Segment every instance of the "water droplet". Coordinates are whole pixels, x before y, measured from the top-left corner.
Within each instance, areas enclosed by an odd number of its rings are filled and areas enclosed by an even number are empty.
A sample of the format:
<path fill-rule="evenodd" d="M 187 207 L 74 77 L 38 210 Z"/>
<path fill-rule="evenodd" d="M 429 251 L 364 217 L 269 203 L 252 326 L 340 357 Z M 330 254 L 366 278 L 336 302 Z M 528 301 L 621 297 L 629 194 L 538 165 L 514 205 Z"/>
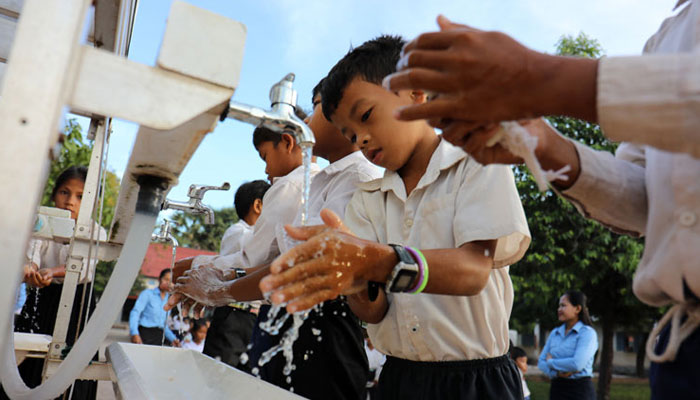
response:
<path fill-rule="evenodd" d="M 322 336 L 318 336 L 317 341 L 320 342 L 322 341 Z"/>
<path fill-rule="evenodd" d="M 291 384 L 292 381 L 291 376 L 289 376 L 286 378 L 286 382 L 289 384 Z"/>
<path fill-rule="evenodd" d="M 321 334 L 321 330 L 316 328 L 312 328 L 311 330 L 313 334 L 313 335 L 317 336 Z"/>
<path fill-rule="evenodd" d="M 256 367 L 255 367 L 250 371 L 257 377 L 259 377 L 259 369 Z"/>
<path fill-rule="evenodd" d="M 341 314 L 344 318 L 346 316 L 346 312 L 342 312 Z"/>
<path fill-rule="evenodd" d="M 249 358 L 246 352 L 242 352 L 239 358 L 240 363 L 244 365 L 245 364 L 247 363 Z"/>

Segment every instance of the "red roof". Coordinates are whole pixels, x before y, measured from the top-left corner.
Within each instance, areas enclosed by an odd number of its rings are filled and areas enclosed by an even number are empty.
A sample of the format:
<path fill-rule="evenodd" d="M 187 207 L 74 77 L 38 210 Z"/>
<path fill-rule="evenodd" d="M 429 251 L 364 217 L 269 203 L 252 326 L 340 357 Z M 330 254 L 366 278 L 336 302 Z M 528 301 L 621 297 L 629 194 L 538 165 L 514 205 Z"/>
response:
<path fill-rule="evenodd" d="M 161 243 L 150 243 L 141 268 L 141 274 L 147 277 L 158 278 L 160 273 L 163 269 L 170 268 L 172 259 L 172 246 Z M 189 257 L 193 257 L 199 255 L 215 255 L 219 253 L 209 251 L 193 249 L 182 247 L 178 247 L 176 251 L 176 260 Z"/>

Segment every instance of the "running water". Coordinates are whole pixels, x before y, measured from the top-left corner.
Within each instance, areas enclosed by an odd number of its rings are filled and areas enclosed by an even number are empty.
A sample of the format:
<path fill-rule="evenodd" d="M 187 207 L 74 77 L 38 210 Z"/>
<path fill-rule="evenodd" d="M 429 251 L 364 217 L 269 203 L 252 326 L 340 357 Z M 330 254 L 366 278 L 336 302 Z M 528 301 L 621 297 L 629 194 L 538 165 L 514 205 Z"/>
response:
<path fill-rule="evenodd" d="M 314 309 L 292 314 L 292 325 L 283 333 L 279 343 L 263 353 L 258 361 L 258 366 L 261 367 L 268 363 L 277 353 L 282 352 L 286 362 L 283 370 L 283 374 L 288 376 L 287 383 L 291 383 L 291 377 L 289 376 L 296 367 L 293 363 L 293 345 L 299 335 L 299 329 L 312 311 L 319 309 L 315 306 Z M 306 225 L 309 212 L 309 203 L 311 172 L 311 163 L 313 147 L 307 144 L 299 144 L 302 148 L 302 152 L 304 171 L 303 189 L 301 203 L 301 224 Z M 260 323 L 260 328 L 269 334 L 275 336 L 279 334 L 280 330 L 289 317 L 289 314 L 284 311 L 285 304 L 271 306 L 268 312 L 266 321 Z M 258 375 L 259 370 L 256 366 L 252 371 L 254 375 Z"/>
<path fill-rule="evenodd" d="M 301 202 L 301 207 L 302 211 L 301 218 L 301 222 L 302 226 L 305 226 L 307 221 L 309 210 L 310 183 L 311 179 L 310 175 L 311 169 L 311 161 L 313 153 L 313 146 L 308 144 L 299 144 L 302 148 L 302 152 L 304 171 L 303 190 Z"/>

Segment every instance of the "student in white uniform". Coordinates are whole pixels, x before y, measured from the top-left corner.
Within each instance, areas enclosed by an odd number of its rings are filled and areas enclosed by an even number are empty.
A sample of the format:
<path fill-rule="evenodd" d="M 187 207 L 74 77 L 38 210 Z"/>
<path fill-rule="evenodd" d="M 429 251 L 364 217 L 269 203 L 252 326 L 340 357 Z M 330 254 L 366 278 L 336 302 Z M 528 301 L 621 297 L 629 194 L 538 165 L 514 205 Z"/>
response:
<path fill-rule="evenodd" d="M 24 282 L 37 289 L 31 289 L 20 315 L 16 319 L 15 331 L 37 333 L 52 335 L 55 323 L 69 254 L 69 245 L 45 239 L 33 239 L 29 242 L 27 257 L 29 261 L 25 269 Z M 88 168 L 73 166 L 62 172 L 57 178 L 51 197 L 56 208 L 69 210 L 73 219 L 77 222 Z M 90 292 L 97 260 L 93 259 L 88 261 L 81 271 L 68 328 L 67 344 L 71 346 L 77 338 L 78 320 L 81 319 L 80 331 L 84 325 L 88 312 L 92 313 L 95 307 L 95 296 L 91 298 L 90 304 L 84 306 L 81 313 L 81 301 L 84 290 L 86 301 Z M 28 358 L 19 367 L 21 377 L 30 388 L 40 385 L 43 368 L 43 359 Z M 73 395 L 75 399 L 93 399 L 96 395 L 97 381 L 78 380 L 74 386 Z M 106 240 L 107 234 L 103 228 L 95 223 L 96 235 L 100 240 Z"/>
<path fill-rule="evenodd" d="M 310 399 L 364 399 L 367 370 L 367 364 L 359 322 L 343 300 L 324 302 L 320 312 L 313 312 L 299 331 L 299 337 L 294 346 L 294 360 L 303 360 L 291 374 L 291 385 L 283 373 L 284 358 L 278 356 L 260 369 L 260 376 L 267 381 L 286 388 L 294 387 L 294 392 Z M 366 160 L 356 146 L 345 139 L 325 118 L 322 113 L 320 93 L 322 81 L 312 90 L 314 113 L 307 121 L 315 136 L 314 154 L 329 161 L 329 165 L 314 176 L 310 189 L 309 208 L 309 224 L 321 223 L 319 215 L 321 209 L 328 208 L 342 214 L 360 182 L 366 182 L 381 176 L 381 171 Z M 268 273 L 267 265 L 263 270 L 226 284 L 225 293 L 198 300 L 208 304 L 218 304 L 231 298 L 258 299 L 263 297 L 258 288 L 259 280 Z M 258 342 L 250 352 L 250 363 L 255 363 L 261 352 L 276 344 L 281 335 L 270 336 L 258 331 Z M 185 285 L 180 288 L 186 293 L 196 288 L 198 278 L 212 271 L 190 271 L 192 285 Z M 278 229 L 278 241 L 285 251 L 288 239 Z M 264 307 L 259 315 L 264 321 L 269 307 Z M 222 280 L 210 281 L 211 285 L 223 285 Z M 301 223 L 300 212 L 295 219 L 295 223 Z M 319 332 L 324 340 L 318 341 L 319 335 L 313 332 Z M 281 333 L 288 329 L 288 324 L 282 328 Z M 336 365 L 331 371 L 326 365 Z M 320 370 L 323 378 L 319 379 Z"/>
<path fill-rule="evenodd" d="M 535 153 L 543 168 L 555 171 L 568 164 L 567 180 L 557 180 L 552 184 L 585 215 L 621 233 L 646 236 L 644 253 L 633 282 L 634 292 L 641 301 L 656 307 L 672 305 L 667 314 L 652 332 L 647 343 L 647 353 L 651 360 L 650 381 L 653 399 L 698 398 L 697 382 L 700 375 L 700 251 L 700 103 L 700 0 L 677 0 L 674 12 L 647 41 L 642 56 L 593 59 L 547 55 L 528 49 L 505 34 L 481 31 L 440 18 L 441 31 L 423 34 L 406 46 L 401 64 L 403 70 L 386 81 L 391 90 L 427 89 L 451 94 L 428 105 L 396 110 L 400 119 L 428 118 L 444 127 L 443 136 L 484 163 L 514 163 L 521 162 L 499 146 L 486 146 L 494 132 L 482 128 L 492 122 L 548 115 L 567 115 L 598 123 L 609 139 L 622 142 L 614 156 L 565 138 L 541 122 L 531 123 L 527 129 L 539 139 Z M 500 93 L 486 99 L 481 93 Z M 449 117 L 451 124 L 439 123 Z"/>
<path fill-rule="evenodd" d="M 251 304 L 236 302 L 215 309 L 213 313 L 210 326 L 208 330 L 206 344 L 202 345 L 204 354 L 237 368 L 242 368 L 239 364 L 240 356 L 245 350 L 250 341 L 256 319 L 256 315 L 252 311 Z M 220 250 L 221 255 L 232 254 L 241 250 L 241 244 L 245 239 L 245 235 L 253 235 L 253 228 L 262 212 L 263 206 L 262 199 L 271 185 L 263 180 L 257 180 L 245 183 L 238 188 L 234 197 L 234 204 L 240 220 L 228 228 L 222 238 Z"/>
<path fill-rule="evenodd" d="M 309 233 L 319 233 L 275 260 L 270 268 L 274 274 L 261 281 L 261 290 L 277 290 L 270 298 L 276 303 L 287 301 L 288 311 L 298 311 L 341 292 L 365 290 L 348 298 L 354 312 L 368 323 L 368 332 L 374 346 L 387 356 L 377 390 L 381 399 L 522 399 L 522 392 L 518 370 L 508 356 L 508 322 L 514 296 L 507 266 L 521 258 L 531 240 L 510 168 L 503 166 L 483 167 L 458 148 L 440 139 L 426 122 L 403 123 L 394 119 L 393 109 L 425 101 L 425 95 L 418 91 L 390 92 L 381 87 L 382 78 L 394 71 L 404 41 L 399 38 L 383 36 L 355 48 L 333 67 L 322 88 L 323 112 L 353 142 L 358 144 L 366 157 L 386 169 L 384 178 L 361 184 L 345 211 L 346 230 L 330 228 L 340 220 L 328 210 L 322 214 L 331 227 L 288 228 L 290 234 L 301 240 Z M 387 283 L 384 289 L 368 282 Z M 294 268 L 287 267 L 289 260 L 295 260 Z"/>

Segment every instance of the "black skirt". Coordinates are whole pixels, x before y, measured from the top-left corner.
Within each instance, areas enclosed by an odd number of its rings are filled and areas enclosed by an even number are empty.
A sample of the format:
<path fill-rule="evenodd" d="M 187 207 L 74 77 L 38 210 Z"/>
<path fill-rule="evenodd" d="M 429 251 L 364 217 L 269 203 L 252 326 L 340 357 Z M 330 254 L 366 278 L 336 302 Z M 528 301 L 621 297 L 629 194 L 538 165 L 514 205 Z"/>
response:
<path fill-rule="evenodd" d="M 382 370 L 378 385 L 379 399 L 384 400 L 427 400 L 438 399 L 523 400 L 523 394 L 520 375 L 513 361 L 505 355 L 496 358 L 456 361 L 432 362 L 421 362 L 408 360 L 387 356 L 387 360 Z"/>
<path fill-rule="evenodd" d="M 211 325 L 207 333 L 203 351 L 204 354 L 217 359 L 233 367 L 240 368 L 239 363 L 239 358 L 242 353 L 246 351 L 247 346 L 250 342 L 256 319 L 256 315 L 250 312 L 232 307 L 225 306 L 216 308 L 211 321 Z"/>
<path fill-rule="evenodd" d="M 320 313 L 313 310 L 299 331 L 299 336 L 293 347 L 295 369 L 291 373 L 289 382 L 283 372 L 285 361 L 281 351 L 259 370 L 260 376 L 263 380 L 286 389 L 309 399 L 358 400 L 366 400 L 366 386 L 368 371 L 368 363 L 364 347 L 364 341 L 359 321 L 349 308 L 344 300 L 335 300 L 324 302 Z M 258 361 L 262 353 L 278 343 L 282 335 L 292 324 L 291 316 L 276 336 L 269 335 L 261 330 L 258 323 L 253 330 L 252 349 L 248 351 L 249 358 L 248 365 L 251 369 L 258 366 Z M 262 306 L 258 315 L 258 322 L 265 321 L 269 306 Z"/>
<path fill-rule="evenodd" d="M 39 289 L 30 288 L 27 299 L 20 315 L 15 320 L 15 332 L 34 333 L 52 335 L 57 316 L 63 284 L 50 284 L 49 286 Z M 74 344 L 77 338 L 81 299 L 85 288 L 85 301 L 87 302 L 91 288 L 91 283 L 78 285 L 75 296 L 66 339 L 68 350 Z M 27 386 L 31 388 L 38 386 L 41 382 L 44 359 L 28 358 L 18 367 L 21 376 Z M 97 381 L 76 380 L 73 389 L 72 399 L 95 399 L 97 392 Z M 91 315 L 94 310 L 96 302 L 93 295 L 89 307 L 83 308 L 80 320 L 80 332 L 84 327 L 88 309 Z M 7 398 L 6 394 L 2 391 L 0 398 Z"/>
<path fill-rule="evenodd" d="M 550 400 L 595 400 L 596 395 L 593 383 L 590 377 L 585 377 L 576 379 L 556 378 L 552 379 L 550 389 Z"/>

